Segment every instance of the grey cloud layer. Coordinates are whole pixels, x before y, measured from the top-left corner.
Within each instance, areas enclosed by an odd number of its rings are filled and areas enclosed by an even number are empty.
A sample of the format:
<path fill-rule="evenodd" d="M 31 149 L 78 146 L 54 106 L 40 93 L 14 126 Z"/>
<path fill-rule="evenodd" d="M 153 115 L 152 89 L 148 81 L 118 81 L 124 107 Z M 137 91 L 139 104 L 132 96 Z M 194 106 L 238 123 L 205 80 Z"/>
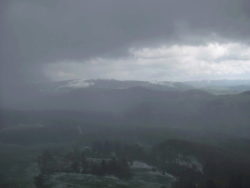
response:
<path fill-rule="evenodd" d="M 39 69 L 44 64 L 67 59 L 72 60 L 86 59 L 105 55 L 120 56 L 125 55 L 128 48 L 135 45 L 157 41 L 171 42 L 173 43 L 178 42 L 187 35 L 196 36 L 196 35 L 205 36 L 213 34 L 234 40 L 239 40 L 247 42 L 250 34 L 249 14 L 250 10 L 248 1 L 242 0 L 239 1 L 231 0 L 155 0 L 56 0 L 2 0 L 0 11 L 1 16 L 0 21 L 1 25 L 0 40 L 1 84 L 1 88 L 11 87 L 15 88 L 25 82 L 36 79 L 42 79 L 43 75 Z"/>

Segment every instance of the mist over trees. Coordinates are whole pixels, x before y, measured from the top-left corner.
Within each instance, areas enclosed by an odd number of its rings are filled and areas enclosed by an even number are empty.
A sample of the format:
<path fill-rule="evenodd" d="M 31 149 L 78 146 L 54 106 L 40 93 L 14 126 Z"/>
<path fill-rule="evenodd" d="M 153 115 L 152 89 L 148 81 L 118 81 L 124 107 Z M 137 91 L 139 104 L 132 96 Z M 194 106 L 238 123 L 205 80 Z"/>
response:
<path fill-rule="evenodd" d="M 0 0 L 0 188 L 250 188 L 250 1 L 246 0 L 20 0 Z"/>

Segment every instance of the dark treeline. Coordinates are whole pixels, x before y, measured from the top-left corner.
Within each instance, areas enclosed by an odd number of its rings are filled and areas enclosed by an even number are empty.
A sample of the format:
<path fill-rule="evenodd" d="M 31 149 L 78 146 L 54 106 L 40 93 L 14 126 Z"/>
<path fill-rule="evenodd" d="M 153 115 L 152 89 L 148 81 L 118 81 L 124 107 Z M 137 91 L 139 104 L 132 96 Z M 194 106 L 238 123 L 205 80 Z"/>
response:
<path fill-rule="evenodd" d="M 117 141 L 110 141 L 106 140 L 108 141 L 96 141 L 91 144 L 92 153 L 94 156 L 103 157 L 109 157 L 110 155 L 114 155 L 118 157 L 119 158 L 125 158 L 129 161 L 131 162 L 134 160 L 139 160 L 146 161 L 149 156 L 148 157 L 148 152 L 146 152 L 144 147 L 138 144 L 128 144 Z"/>
<path fill-rule="evenodd" d="M 107 141 L 101 141 L 93 142 L 91 147 L 79 147 L 71 151 L 67 152 L 44 151 L 40 156 L 38 160 L 40 175 L 36 177 L 35 181 L 38 188 L 45 188 L 43 182 L 49 175 L 60 172 L 69 173 L 90 174 L 100 176 L 105 176 L 109 175 L 124 179 L 128 179 L 134 176 L 131 167 L 134 161 L 141 161 L 150 165 L 156 170 L 165 175 L 165 173 L 169 173 L 175 176 L 176 178 L 173 188 L 250 188 L 250 168 L 249 163 L 244 163 L 241 158 L 236 159 L 232 156 L 228 157 L 228 153 L 221 151 L 216 148 L 206 145 L 193 143 L 185 141 L 173 140 L 169 140 L 156 145 L 151 148 L 146 148 L 137 144 L 132 145 L 119 142 Z M 181 160 L 184 160 L 190 156 L 195 156 L 196 160 L 202 165 L 202 169 L 198 170 L 195 166 L 195 164 L 187 165 L 180 164 L 177 160 L 179 156 L 186 156 Z"/>
<path fill-rule="evenodd" d="M 152 158 L 154 158 L 154 164 L 159 168 L 173 175 L 178 179 L 173 186 L 175 188 L 250 188 L 250 163 L 244 157 L 240 157 L 240 153 L 235 153 L 215 147 L 209 145 L 177 140 L 168 140 L 157 145 L 153 147 Z M 195 164 L 192 164 L 191 167 L 176 162 L 176 158 L 181 155 L 182 156 L 195 156 L 196 160 L 202 165 L 202 170 L 195 168 Z M 168 161 L 166 164 L 166 160 Z"/>
<path fill-rule="evenodd" d="M 77 148 L 72 151 L 68 152 L 58 152 L 47 150 L 40 155 L 38 159 L 38 165 L 40 170 L 40 174 L 35 178 L 35 183 L 38 188 L 43 188 L 47 186 L 44 183 L 48 176 L 60 172 L 69 173 L 90 174 L 98 176 L 114 176 L 118 178 L 125 179 L 131 178 L 132 174 L 130 168 L 129 162 L 125 155 L 123 157 L 122 153 L 126 153 L 124 151 L 125 147 L 129 151 L 130 146 L 124 147 L 126 146 L 119 143 L 109 142 L 95 142 L 91 148 L 87 147 L 82 149 Z"/>
<path fill-rule="evenodd" d="M 122 178 L 129 178 L 130 174 L 128 161 L 125 159 L 121 159 L 114 157 L 105 159 L 95 158 L 87 158 L 84 152 L 80 152 L 76 150 L 72 151 L 63 155 L 58 154 L 48 151 L 43 152 L 41 156 L 39 157 L 38 162 L 39 168 L 42 175 L 48 175 L 57 172 L 81 173 L 83 174 L 106 175 L 113 175 Z"/>

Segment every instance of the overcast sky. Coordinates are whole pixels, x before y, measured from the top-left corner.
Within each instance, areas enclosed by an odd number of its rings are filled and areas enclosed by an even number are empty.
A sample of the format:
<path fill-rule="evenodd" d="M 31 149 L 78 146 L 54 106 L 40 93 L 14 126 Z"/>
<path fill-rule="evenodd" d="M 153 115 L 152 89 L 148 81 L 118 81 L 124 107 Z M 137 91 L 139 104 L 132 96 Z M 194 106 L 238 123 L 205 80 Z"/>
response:
<path fill-rule="evenodd" d="M 111 78 L 125 80 L 175 80 L 179 81 L 209 79 L 250 79 L 250 4 L 248 0 L 0 0 L 0 55 L 1 91 L 12 92 L 30 82 L 51 81 L 56 81 L 72 79 L 80 79 Z"/>

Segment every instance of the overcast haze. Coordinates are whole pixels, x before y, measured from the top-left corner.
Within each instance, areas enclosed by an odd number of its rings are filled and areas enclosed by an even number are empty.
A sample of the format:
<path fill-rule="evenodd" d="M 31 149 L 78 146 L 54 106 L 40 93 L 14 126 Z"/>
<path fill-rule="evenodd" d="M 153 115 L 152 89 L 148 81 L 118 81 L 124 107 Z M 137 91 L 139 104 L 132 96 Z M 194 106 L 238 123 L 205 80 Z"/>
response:
<path fill-rule="evenodd" d="M 1 85 L 2 94 L 8 95 L 24 89 L 27 83 L 46 81 L 55 81 L 75 79 L 97 79 L 144 80 L 155 81 L 172 80 L 176 81 L 214 79 L 250 79 L 250 47 L 249 43 L 250 33 L 250 24 L 249 19 L 250 5 L 247 0 L 211 0 L 207 1 L 195 0 L 81 0 L 2 0 L 0 8 L 1 13 L 0 22 L 1 26 L 0 39 Z"/>

